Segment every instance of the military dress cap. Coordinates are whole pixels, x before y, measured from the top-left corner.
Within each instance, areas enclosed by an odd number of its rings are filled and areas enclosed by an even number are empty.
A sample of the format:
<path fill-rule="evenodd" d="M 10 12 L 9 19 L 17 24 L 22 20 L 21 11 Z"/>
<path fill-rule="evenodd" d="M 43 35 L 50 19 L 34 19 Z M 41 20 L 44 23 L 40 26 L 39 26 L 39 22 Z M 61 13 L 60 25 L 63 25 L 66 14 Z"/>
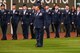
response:
<path fill-rule="evenodd" d="M 41 4 L 41 1 L 37 1 L 38 4 Z"/>
<path fill-rule="evenodd" d="M 34 5 L 39 7 L 39 9 L 41 9 L 41 5 L 37 3 Z"/>
<path fill-rule="evenodd" d="M 45 6 L 49 6 L 46 2 Z"/>
<path fill-rule="evenodd" d="M 69 6 L 69 4 L 65 4 L 65 6 Z"/>
<path fill-rule="evenodd" d="M 36 3 L 35 6 L 40 6 L 40 4 Z"/>
<path fill-rule="evenodd" d="M 23 6 L 27 6 L 27 4 L 23 4 Z"/>
<path fill-rule="evenodd" d="M 13 5 L 16 5 L 16 3 L 13 3 Z"/>
<path fill-rule="evenodd" d="M 33 6 L 36 6 L 36 4 L 33 4 Z"/>

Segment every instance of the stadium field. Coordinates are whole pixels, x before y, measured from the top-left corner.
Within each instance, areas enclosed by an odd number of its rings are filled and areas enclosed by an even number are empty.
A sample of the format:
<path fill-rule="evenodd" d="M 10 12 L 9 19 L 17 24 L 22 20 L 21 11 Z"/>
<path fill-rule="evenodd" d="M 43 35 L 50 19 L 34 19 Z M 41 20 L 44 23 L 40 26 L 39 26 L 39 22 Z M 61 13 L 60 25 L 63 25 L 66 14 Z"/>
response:
<path fill-rule="evenodd" d="M 44 46 L 40 48 L 38 48 L 35 46 L 36 40 L 30 40 L 32 39 L 26 40 L 11 40 L 1 41 L 0 39 L 0 53 L 80 53 L 80 37 L 76 38 L 55 38 L 57 39 L 53 38 L 49 39 L 44 39 Z"/>

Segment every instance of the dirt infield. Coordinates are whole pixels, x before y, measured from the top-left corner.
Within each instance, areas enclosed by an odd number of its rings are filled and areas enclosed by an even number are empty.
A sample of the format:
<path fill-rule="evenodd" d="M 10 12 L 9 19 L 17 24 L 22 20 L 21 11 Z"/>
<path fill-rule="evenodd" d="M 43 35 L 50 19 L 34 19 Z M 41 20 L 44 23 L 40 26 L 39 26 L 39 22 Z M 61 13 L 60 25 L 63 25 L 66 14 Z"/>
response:
<path fill-rule="evenodd" d="M 18 34 L 18 40 L 19 40 L 23 39 L 23 35 L 22 34 Z M 7 39 L 10 40 L 12 39 L 12 35 L 11 34 L 7 34 Z M 71 36 L 72 38 L 76 37 L 76 33 L 75 32 L 71 32 Z M 60 33 L 60 38 L 65 38 L 64 35 L 65 37 L 65 33 L 61 32 L 63 33 Z M 50 38 L 54 38 L 55 37 L 55 33 L 50 33 Z M 44 33 L 44 38 L 46 38 L 46 33 Z M 0 34 L 0 41 L 2 37 L 2 34 Z M 31 39 L 31 34 L 29 34 L 29 39 Z"/>

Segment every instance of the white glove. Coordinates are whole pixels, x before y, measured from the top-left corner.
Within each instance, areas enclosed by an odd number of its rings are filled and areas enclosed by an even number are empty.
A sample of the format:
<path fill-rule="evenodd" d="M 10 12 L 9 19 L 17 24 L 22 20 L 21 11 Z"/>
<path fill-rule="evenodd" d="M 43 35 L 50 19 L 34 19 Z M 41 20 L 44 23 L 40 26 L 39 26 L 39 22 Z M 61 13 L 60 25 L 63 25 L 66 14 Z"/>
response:
<path fill-rule="evenodd" d="M 74 22 L 71 23 L 74 24 Z"/>
<path fill-rule="evenodd" d="M 29 23 L 32 25 L 34 23 Z"/>
<path fill-rule="evenodd" d="M 23 23 L 24 22 L 20 23 L 23 24 Z"/>
<path fill-rule="evenodd" d="M 46 28 L 44 25 L 44 30 Z"/>
<path fill-rule="evenodd" d="M 34 28 L 35 30 L 35 25 Z"/>
<path fill-rule="evenodd" d="M 9 22 L 8 25 L 10 24 Z"/>
<path fill-rule="evenodd" d="M 61 24 L 63 25 L 65 23 L 62 22 Z"/>

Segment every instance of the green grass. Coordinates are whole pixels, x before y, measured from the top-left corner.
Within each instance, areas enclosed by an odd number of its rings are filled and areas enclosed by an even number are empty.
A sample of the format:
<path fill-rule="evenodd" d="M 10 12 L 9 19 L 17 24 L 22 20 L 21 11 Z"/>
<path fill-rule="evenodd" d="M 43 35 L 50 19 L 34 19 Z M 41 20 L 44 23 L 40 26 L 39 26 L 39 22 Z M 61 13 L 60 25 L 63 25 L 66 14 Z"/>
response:
<path fill-rule="evenodd" d="M 59 39 L 44 39 L 44 47 L 40 48 L 35 47 L 36 40 L 10 40 L 4 41 L 0 41 L 0 53 L 80 53 L 80 38 L 62 38 L 64 39 L 61 38 Z"/>

